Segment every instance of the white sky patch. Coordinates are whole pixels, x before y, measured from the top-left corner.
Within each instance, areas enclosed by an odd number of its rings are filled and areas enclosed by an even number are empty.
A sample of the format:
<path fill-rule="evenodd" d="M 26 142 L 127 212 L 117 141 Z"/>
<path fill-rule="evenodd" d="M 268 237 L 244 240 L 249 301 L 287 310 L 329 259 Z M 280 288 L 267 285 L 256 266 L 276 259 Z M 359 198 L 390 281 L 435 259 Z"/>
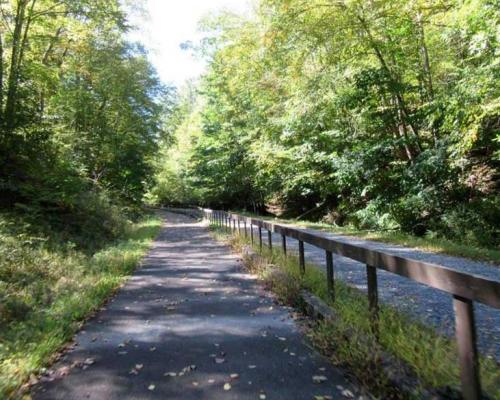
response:
<path fill-rule="evenodd" d="M 198 21 L 207 14 L 224 9 L 238 13 L 246 13 L 250 8 L 248 0 L 145 0 L 144 5 L 146 15 L 139 16 L 136 12 L 130 15 L 130 22 L 140 29 L 129 34 L 131 40 L 141 42 L 149 52 L 149 58 L 157 70 L 160 77 L 164 83 L 172 83 L 180 87 L 186 80 L 198 77 L 203 71 L 205 67 L 204 61 L 193 56 L 190 50 L 181 50 L 180 44 L 190 41 L 196 44 L 203 36 L 198 30 Z"/>

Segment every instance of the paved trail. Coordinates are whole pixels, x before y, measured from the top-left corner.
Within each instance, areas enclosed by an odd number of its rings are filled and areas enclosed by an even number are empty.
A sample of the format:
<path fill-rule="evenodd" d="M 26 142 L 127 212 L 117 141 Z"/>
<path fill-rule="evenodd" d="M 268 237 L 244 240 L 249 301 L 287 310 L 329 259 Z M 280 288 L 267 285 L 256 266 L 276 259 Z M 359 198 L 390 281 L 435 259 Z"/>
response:
<path fill-rule="evenodd" d="M 185 216 L 166 213 L 167 223 L 143 264 L 110 304 L 85 326 L 76 338 L 77 345 L 54 368 L 60 377 L 52 381 L 39 384 L 33 388 L 32 395 L 35 400 L 107 399 L 239 399 L 313 399 L 315 395 L 331 396 L 336 399 L 343 398 L 342 390 L 356 391 L 337 370 L 305 344 L 303 336 L 285 308 L 276 305 L 268 293 L 264 292 L 255 279 L 240 268 L 238 257 L 230 253 L 230 249 L 211 239 L 206 228 Z M 323 375 L 328 379 L 319 385 L 311 378 L 316 375 Z M 173 372 L 178 376 L 167 376 Z"/>
<path fill-rule="evenodd" d="M 446 293 L 415 282 L 411 280 L 382 270 L 378 270 L 378 278 L 379 296 L 381 301 L 395 306 L 405 312 L 425 322 L 434 326 L 447 335 L 454 335 L 454 316 L 451 296 Z M 400 256 L 441 265 L 468 273 L 484 276 L 491 279 L 500 280 L 500 266 L 496 266 L 482 262 L 477 262 L 462 258 L 422 251 L 412 248 L 383 243 L 309 229 L 303 230 L 344 242 Z M 500 310 L 476 303 L 475 310 L 478 338 L 478 347 L 482 353 L 500 360 Z M 334 255 L 335 275 L 339 279 L 363 291 L 367 290 L 365 265 L 342 256 Z M 320 248 L 304 243 L 306 261 L 325 269 L 325 252 Z M 287 238 L 287 247 L 292 251 L 298 252 L 298 240 Z M 272 240 L 274 248 L 281 248 L 281 235 L 273 233 Z M 263 245 L 267 245 L 267 231 L 263 230 Z M 258 231 L 254 226 L 254 236 Z"/>

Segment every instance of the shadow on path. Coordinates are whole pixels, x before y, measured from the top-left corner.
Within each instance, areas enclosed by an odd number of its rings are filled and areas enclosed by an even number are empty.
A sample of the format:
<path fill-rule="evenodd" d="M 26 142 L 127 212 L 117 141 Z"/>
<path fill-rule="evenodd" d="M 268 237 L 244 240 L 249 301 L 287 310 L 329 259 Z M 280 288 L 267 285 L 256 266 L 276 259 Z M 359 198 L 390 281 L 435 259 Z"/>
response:
<path fill-rule="evenodd" d="M 342 391 L 348 388 L 355 393 L 355 389 L 345 381 L 341 373 L 304 343 L 304 339 L 285 307 L 277 306 L 270 295 L 259 286 L 254 277 L 240 269 L 240 260 L 225 246 L 213 240 L 203 226 L 184 216 L 167 213 L 164 228 L 142 265 L 115 297 L 96 317 L 89 321 L 76 337 L 76 345 L 55 367 L 64 376 L 34 386 L 32 393 L 34 399 L 218 399 L 312 399 L 317 395 L 343 398 Z M 328 380 L 319 384 L 312 382 L 315 375 L 325 376 Z"/>

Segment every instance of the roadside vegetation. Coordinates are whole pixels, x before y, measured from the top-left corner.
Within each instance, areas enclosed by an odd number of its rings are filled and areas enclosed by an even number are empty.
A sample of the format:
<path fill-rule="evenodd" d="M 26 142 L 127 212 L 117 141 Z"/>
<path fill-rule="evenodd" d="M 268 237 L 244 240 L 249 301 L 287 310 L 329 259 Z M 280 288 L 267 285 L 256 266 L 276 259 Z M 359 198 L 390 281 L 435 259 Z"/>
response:
<path fill-rule="evenodd" d="M 107 299 L 136 265 L 158 230 L 159 220 L 143 211 L 143 196 L 153 182 L 154 160 L 159 148 L 172 139 L 167 122 L 172 113 L 175 90 L 160 81 L 142 46 L 129 41 L 130 26 L 124 2 L 117 0 L 0 0 L 0 189 L 0 399 L 12 397 L 18 388 L 49 363 L 85 319 Z"/>
<path fill-rule="evenodd" d="M 332 233 L 353 236 L 360 238 L 405 246 L 421 250 L 468 258 L 474 260 L 491 262 L 493 267 L 500 265 L 500 252 L 497 248 L 483 247 L 479 245 L 470 244 L 466 244 L 441 237 L 434 237 L 431 235 L 427 235 L 420 237 L 398 230 L 387 230 L 383 231 L 368 229 L 359 229 L 352 225 L 344 226 L 323 222 L 315 222 L 303 220 L 279 218 L 274 216 L 266 215 L 260 215 L 244 211 L 237 211 L 237 213 L 278 223 L 289 224 L 304 228 L 309 228 Z"/>
<path fill-rule="evenodd" d="M 35 378 L 42 368 L 48 367 L 63 346 L 69 341 L 85 319 L 101 307 L 104 303 L 135 269 L 159 230 L 161 223 L 160 219 L 152 215 L 145 216 L 134 223 L 124 220 L 115 220 L 116 237 L 101 241 L 98 247 L 78 248 L 67 236 L 62 240 L 59 232 L 30 232 L 27 221 L 11 215 L 0 214 L 0 398 L 15 397 L 22 384 Z M 86 233 L 90 236 L 102 234 L 98 226 Z"/>
<path fill-rule="evenodd" d="M 103 302 L 133 269 L 158 229 L 158 221 L 147 216 L 142 205 L 203 205 L 218 209 L 241 209 L 257 213 L 273 212 L 283 218 L 305 217 L 318 223 L 335 224 L 336 229 L 369 237 L 426 247 L 432 241 L 435 250 L 498 262 L 498 247 L 500 243 L 499 150 L 500 104 L 498 30 L 500 10 L 493 0 L 384 0 L 378 1 L 258 0 L 253 14 L 241 17 L 225 12 L 201 21 L 205 40 L 191 48 L 208 62 L 206 74 L 179 91 L 161 82 L 142 45 L 130 42 L 128 13 L 142 1 L 100 0 L 2 0 L 0 26 L 0 398 L 11 394 L 50 360 L 85 318 Z M 455 370 L 447 364 L 448 351 L 431 341 L 443 356 L 419 355 L 419 348 L 406 349 L 395 334 L 383 344 L 408 361 L 424 376 L 425 363 L 436 362 L 443 373 L 425 377 L 443 384 Z M 339 357 L 350 348 L 339 339 Z M 311 286 L 319 278 L 309 277 L 300 283 Z"/>
<path fill-rule="evenodd" d="M 389 306 L 381 305 L 380 310 L 379 335 L 378 341 L 370 329 L 367 298 L 365 294 L 337 280 L 335 284 L 335 302 L 331 299 L 326 286 L 326 278 L 324 272 L 312 264 L 307 264 L 305 276 L 300 275 L 298 259 L 293 253 L 284 258 L 281 249 L 270 250 L 264 245 L 261 253 L 256 240 L 252 248 L 250 240 L 242 235 L 231 235 L 224 229 L 212 226 L 214 233 L 219 240 L 227 241 L 235 251 L 244 254 L 244 248 L 250 246 L 260 257 L 244 257 L 245 265 L 262 279 L 265 285 L 275 292 L 282 303 L 300 308 L 300 290 L 305 289 L 322 299 L 334 310 L 336 317 L 335 321 L 322 321 L 312 326 L 308 333 L 314 345 L 335 364 L 346 367 L 370 392 L 383 398 L 421 398 L 425 390 L 432 389 L 453 397 L 460 392 L 460 384 L 456 344 L 454 340 L 438 334 L 432 329 Z M 484 391 L 491 399 L 500 399 L 500 369 L 494 360 L 481 357 L 481 378 Z M 392 384 L 391 378 L 405 368 L 418 377 L 418 383 L 402 381 L 411 391 L 403 392 Z"/>
<path fill-rule="evenodd" d="M 498 249 L 500 242 L 500 208 L 499 185 L 500 141 L 499 8 L 497 2 L 489 0 L 421 0 L 344 1 L 302 0 L 261 0 L 255 3 L 255 13 L 245 16 L 223 13 L 204 20 L 201 25 L 206 37 L 194 50 L 208 61 L 208 70 L 197 85 L 195 92 L 189 90 L 181 101 L 187 105 L 179 115 L 183 123 L 173 136 L 184 138 L 178 162 L 162 162 L 156 173 L 158 182 L 149 200 L 157 204 L 200 204 L 215 209 L 240 209 L 263 214 L 270 212 L 283 218 L 303 218 L 361 232 L 365 230 L 377 231 L 372 237 L 422 246 L 432 242 L 451 253 L 492 260 L 499 255 L 481 249 Z"/>

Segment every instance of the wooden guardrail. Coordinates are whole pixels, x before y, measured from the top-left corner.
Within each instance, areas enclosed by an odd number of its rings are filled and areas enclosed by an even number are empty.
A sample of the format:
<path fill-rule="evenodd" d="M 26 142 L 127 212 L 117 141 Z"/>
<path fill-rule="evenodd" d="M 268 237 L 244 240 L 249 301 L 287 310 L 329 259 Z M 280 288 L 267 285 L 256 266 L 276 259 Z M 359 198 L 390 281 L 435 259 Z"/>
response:
<path fill-rule="evenodd" d="M 168 207 L 164 207 L 163 210 L 176 213 L 185 215 L 189 217 L 197 219 L 206 218 L 206 216 L 203 209 L 199 208 L 186 208 Z"/>
<path fill-rule="evenodd" d="M 300 229 L 273 223 L 263 220 L 217 210 L 203 209 L 204 217 L 214 224 L 241 233 L 242 229 L 247 237 L 249 227 L 252 244 L 254 240 L 253 225 L 258 228 L 259 245 L 262 249 L 262 229 L 267 230 L 267 240 L 269 248 L 272 249 L 272 232 L 280 234 L 282 239 L 281 247 L 286 256 L 287 237 L 299 240 L 299 264 L 301 272 L 305 273 L 304 242 L 325 250 L 326 268 L 326 282 L 328 290 L 333 299 L 335 298 L 333 253 L 358 261 L 366 265 L 369 310 L 372 330 L 377 336 L 378 332 L 378 298 L 377 269 L 382 269 L 448 293 L 453 297 L 455 319 L 456 337 L 458 347 L 462 395 L 465 400 L 477 400 L 481 398 L 481 391 L 473 302 L 483 303 L 496 309 L 500 309 L 500 282 L 479 276 L 465 273 L 442 266 L 402 257 L 332 239 Z"/>

